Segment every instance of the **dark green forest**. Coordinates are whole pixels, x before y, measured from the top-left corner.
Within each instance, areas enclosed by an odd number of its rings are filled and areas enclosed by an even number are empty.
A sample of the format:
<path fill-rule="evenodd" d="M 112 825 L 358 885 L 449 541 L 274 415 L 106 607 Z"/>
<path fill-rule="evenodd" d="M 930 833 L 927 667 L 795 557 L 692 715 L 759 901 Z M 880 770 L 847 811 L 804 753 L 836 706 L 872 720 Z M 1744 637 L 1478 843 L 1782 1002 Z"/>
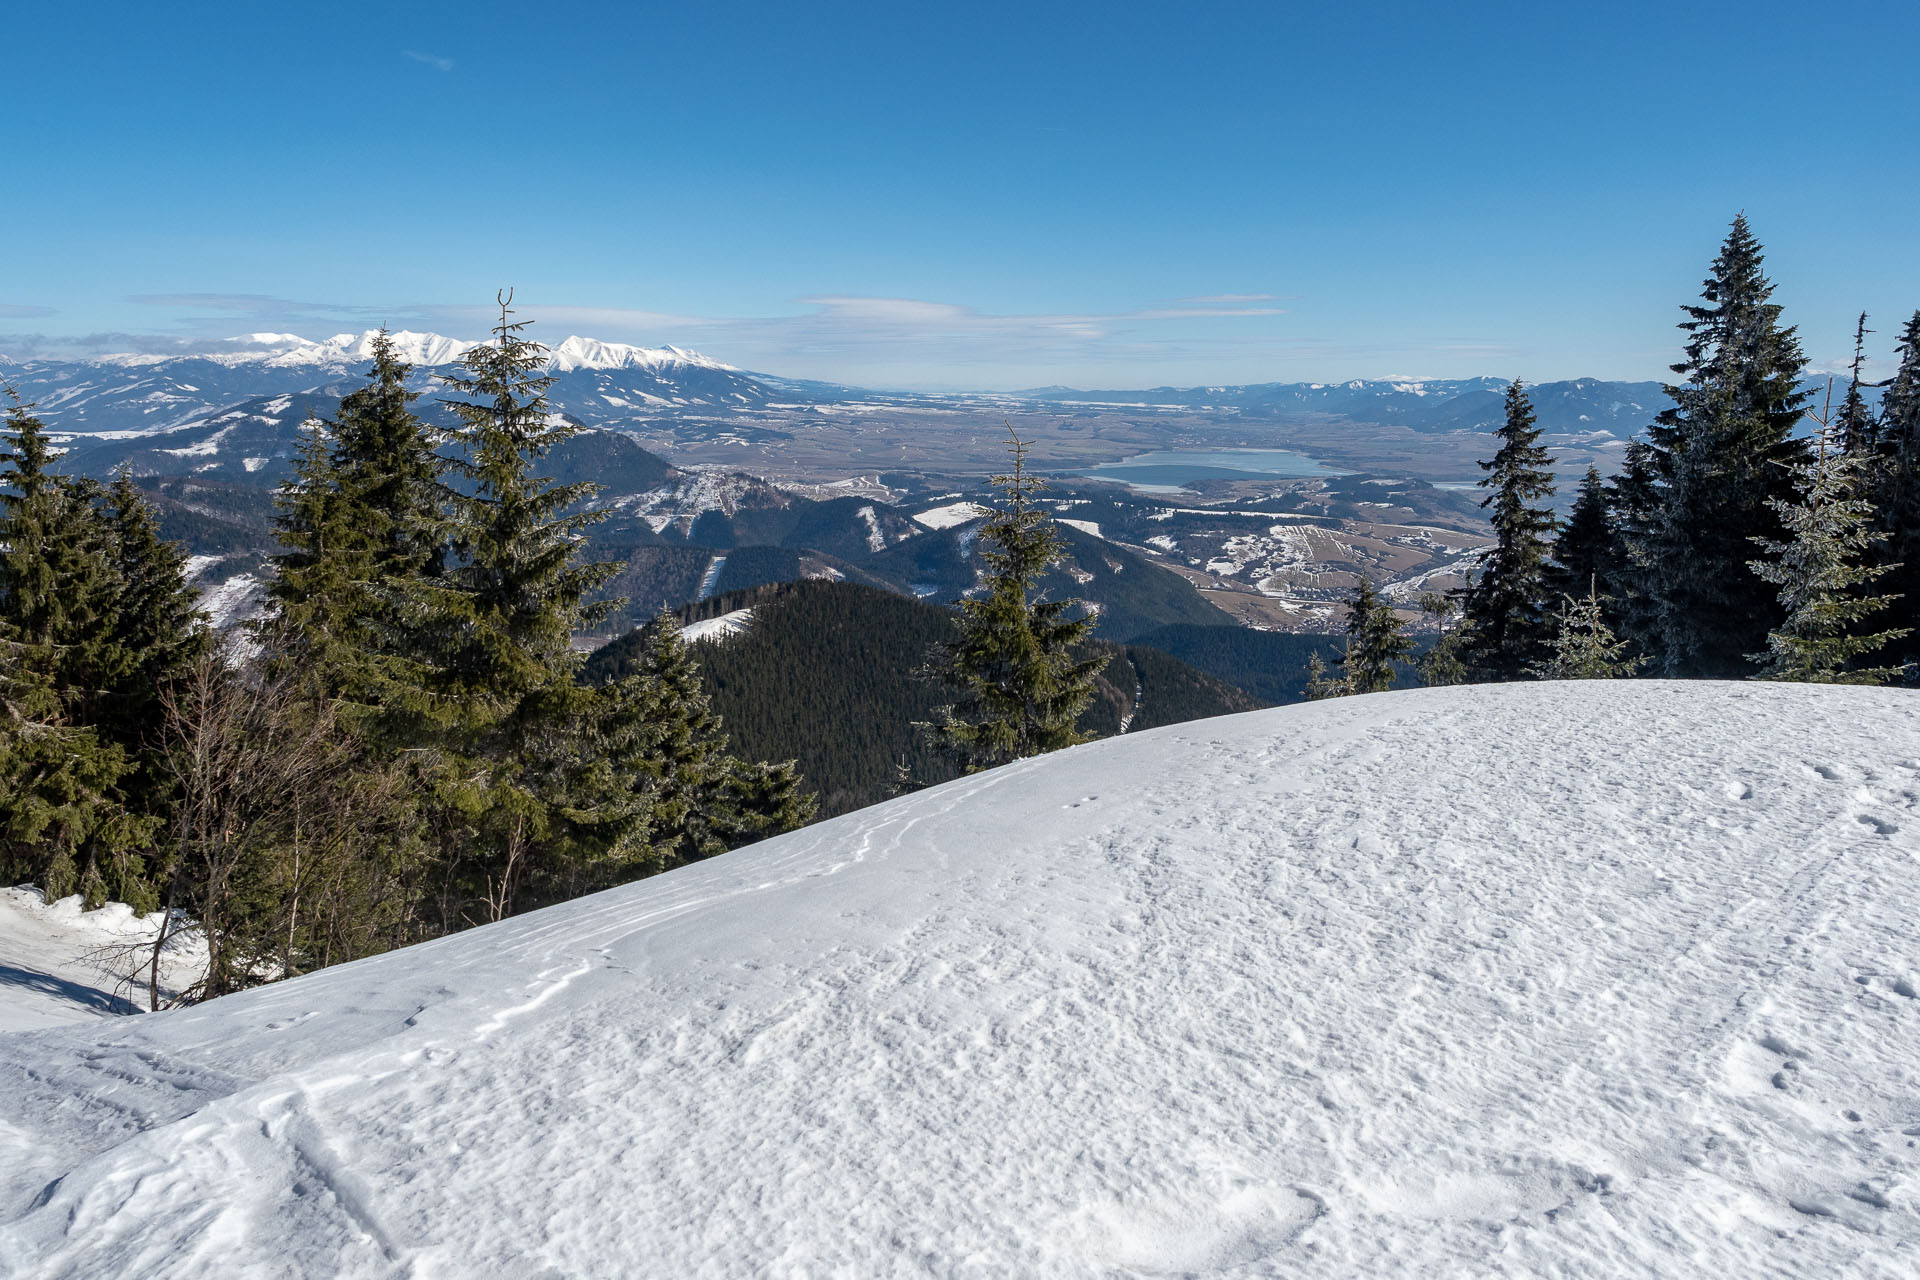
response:
<path fill-rule="evenodd" d="M 745 634 L 692 644 L 713 710 L 727 726 L 729 749 L 751 759 L 795 759 L 807 786 L 819 795 L 821 817 L 852 811 L 910 786 L 928 785 L 960 776 L 961 766 L 935 749 L 914 727 L 950 699 L 929 671 L 939 646 L 955 639 L 958 618 L 952 610 L 860 584 L 806 579 L 726 593 L 676 613 L 684 624 L 749 608 L 753 617 Z M 1152 648 L 1094 643 L 1094 649 L 1109 656 L 1094 703 L 1080 716 L 1080 726 L 1092 736 L 1111 736 L 1126 718 L 1128 731 L 1257 708 L 1263 701 Z M 585 676 L 590 682 L 624 670 L 644 640 L 637 632 L 600 648 L 586 663 Z"/>

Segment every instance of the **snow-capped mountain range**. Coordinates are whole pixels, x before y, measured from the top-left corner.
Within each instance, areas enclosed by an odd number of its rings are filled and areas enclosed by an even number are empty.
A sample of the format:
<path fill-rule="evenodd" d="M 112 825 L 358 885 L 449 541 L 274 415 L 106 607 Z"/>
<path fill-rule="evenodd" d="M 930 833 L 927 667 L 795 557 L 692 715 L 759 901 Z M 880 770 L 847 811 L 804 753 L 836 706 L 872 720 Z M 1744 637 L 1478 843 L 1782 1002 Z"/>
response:
<path fill-rule="evenodd" d="M 189 358 L 230 366 L 256 365 L 275 368 L 323 368 L 349 372 L 371 360 L 378 330 L 367 330 L 357 334 L 341 334 L 318 341 L 291 334 L 255 333 L 224 340 L 223 344 L 193 355 L 129 354 L 102 356 L 95 363 L 128 367 L 149 367 Z M 583 369 L 657 369 L 683 365 L 738 373 L 737 369 L 701 354 L 674 346 L 651 348 L 609 342 L 575 335 L 549 350 L 548 372 L 571 372 Z M 436 367 L 460 362 L 479 343 L 438 334 L 399 330 L 388 335 L 400 359 L 415 366 Z"/>
<path fill-rule="evenodd" d="M 15 364 L 0 358 L 0 374 L 58 432 L 80 436 L 145 435 L 194 424 L 250 399 L 343 393 L 365 376 L 376 330 L 315 341 L 291 334 L 257 333 L 230 339 L 205 351 L 179 355 L 127 354 L 80 360 L 33 360 Z M 644 413 L 752 409 L 777 397 L 765 381 L 700 353 L 676 347 L 646 348 L 573 335 L 550 349 L 545 369 L 557 381 L 550 394 L 555 405 L 593 423 Z M 402 359 L 414 366 L 413 386 L 424 392 L 438 386 L 437 377 L 453 372 L 475 342 L 437 334 L 400 331 L 390 335 Z"/>

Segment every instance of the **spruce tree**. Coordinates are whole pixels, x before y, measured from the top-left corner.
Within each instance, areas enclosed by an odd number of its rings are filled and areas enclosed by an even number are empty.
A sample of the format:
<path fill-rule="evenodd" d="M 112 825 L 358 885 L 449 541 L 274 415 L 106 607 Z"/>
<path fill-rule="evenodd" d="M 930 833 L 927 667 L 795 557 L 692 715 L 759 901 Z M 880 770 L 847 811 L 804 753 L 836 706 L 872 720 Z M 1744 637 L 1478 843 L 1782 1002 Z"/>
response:
<path fill-rule="evenodd" d="M 413 367 L 400 359 L 386 330 L 380 330 L 372 341 L 372 364 L 365 384 L 342 399 L 333 429 L 333 465 L 338 482 L 362 522 L 365 535 L 373 546 L 372 577 L 376 585 L 440 574 L 444 568 L 446 523 L 442 513 L 446 462 L 437 453 L 438 435 L 411 410 L 419 395 L 405 385 Z"/>
<path fill-rule="evenodd" d="M 1645 657 L 1657 651 L 1660 641 L 1659 614 L 1654 585 L 1658 567 L 1652 556 L 1660 518 L 1661 496 L 1655 472 L 1655 455 L 1652 446 L 1640 439 L 1627 444 L 1622 472 L 1606 481 L 1606 505 L 1611 534 L 1606 607 L 1610 624 L 1633 651 Z"/>
<path fill-rule="evenodd" d="M 102 741 L 92 727 L 70 723 L 45 673 L 26 660 L 23 646 L 11 639 L 0 639 L 0 879 L 6 883 L 37 882 L 49 902 L 82 891 L 92 907 L 112 897 L 148 911 L 154 904 L 142 855 L 155 833 L 155 821 L 128 810 L 120 798 L 120 784 L 131 767 L 118 745 Z"/>
<path fill-rule="evenodd" d="M 1469 674 L 1462 655 L 1466 633 L 1461 625 L 1448 626 L 1457 612 L 1456 601 L 1448 595 L 1440 592 L 1429 592 L 1422 595 L 1418 602 L 1423 615 L 1432 621 L 1436 635 L 1434 642 L 1417 663 L 1423 683 L 1431 687 L 1453 686 L 1469 682 Z"/>
<path fill-rule="evenodd" d="M 448 464 L 436 452 L 437 435 L 411 411 L 418 394 L 406 388 L 411 366 L 400 360 L 384 329 L 372 342 L 372 364 L 365 383 L 341 399 L 336 421 L 310 420 L 293 477 L 280 494 L 278 524 L 284 551 L 275 558 L 275 652 L 299 665 L 311 690 L 336 700 L 372 745 L 396 750 L 419 744 L 424 685 L 434 657 L 419 626 L 433 610 L 426 584 L 445 572 L 448 531 L 442 478 Z"/>
<path fill-rule="evenodd" d="M 663 870 L 803 825 L 815 811 L 816 799 L 804 791 L 794 761 L 756 765 L 729 754 L 725 730 L 702 684 L 699 668 L 673 617 L 664 614 L 645 627 L 636 650 L 597 691 L 595 756 L 608 770 L 598 784 L 606 788 L 608 811 L 624 806 L 635 820 L 608 848 L 606 874 L 616 879 Z"/>
<path fill-rule="evenodd" d="M 983 594 L 960 601 L 960 638 L 944 648 L 938 674 L 959 695 L 956 703 L 940 709 L 928 730 L 933 744 L 971 772 L 1086 741 L 1076 722 L 1095 696 L 1095 680 L 1108 661 L 1104 653 L 1081 657 L 1075 650 L 1091 633 L 1097 619 L 1090 613 L 1075 620 L 1066 616 L 1079 602 L 1070 598 L 1049 602 L 1037 596 L 1038 581 L 1060 556 L 1060 543 L 1047 510 L 1036 500 L 1047 485 L 1025 468 L 1027 446 L 1008 426 L 1013 470 L 990 481 L 1000 494 L 980 532 L 980 555 L 985 564 Z"/>
<path fill-rule="evenodd" d="M 1325 659 L 1317 652 L 1311 652 L 1307 664 L 1307 679 L 1302 693 L 1306 700 L 1314 701 L 1349 695 L 1354 692 L 1349 677 L 1344 673 L 1336 676 L 1331 673 Z M 1346 659 L 1336 658 L 1336 663 L 1344 668 Z M 1346 649 L 1350 653 L 1350 643 Z"/>
<path fill-rule="evenodd" d="M 145 866 L 140 855 L 156 824 L 125 809 L 120 784 L 132 767 L 122 747 L 101 737 L 94 724 L 106 686 L 124 660 L 110 634 L 120 585 L 110 557 L 109 527 L 92 499 L 94 486 L 82 486 L 51 471 L 54 455 L 40 420 L 8 390 L 9 405 L 0 469 L 0 700 L 0 874 L 38 880 L 50 898 L 79 890 L 95 905 L 109 896 L 147 906 Z"/>
<path fill-rule="evenodd" d="M 1660 414 L 1648 433 L 1651 465 L 1659 496 L 1655 518 L 1632 552 L 1646 572 L 1652 612 L 1652 655 L 1655 672 L 1665 676 L 1738 677 L 1752 672 L 1752 656 L 1783 617 L 1776 591 L 1749 566 L 1754 538 L 1776 543 L 1785 535 L 1779 512 L 1793 505 L 1793 477 L 1808 451 L 1793 434 L 1809 399 L 1798 384 L 1806 363 L 1793 328 L 1781 324 L 1759 246 L 1743 215 L 1736 218 L 1704 285 L 1702 305 L 1687 305 L 1681 328 L 1689 335 L 1683 359 L 1671 367 L 1682 381 L 1665 389 L 1675 405 Z"/>
<path fill-rule="evenodd" d="M 1547 586 L 1556 597 L 1570 597 L 1584 587 L 1603 597 L 1613 594 L 1612 576 L 1615 569 L 1616 535 L 1609 515 L 1607 487 L 1597 467 L 1590 466 L 1581 482 L 1577 496 L 1555 542 L 1547 578 Z"/>
<path fill-rule="evenodd" d="M 127 782 L 129 802 L 144 813 L 163 818 L 171 811 L 172 785 L 163 758 L 163 727 L 166 703 L 211 646 L 212 637 L 185 576 L 185 553 L 179 545 L 162 539 L 156 514 L 124 469 L 108 489 L 104 513 L 109 526 L 118 587 L 111 625 L 111 646 L 119 658 L 106 688 L 98 723 L 104 735 L 124 748 L 136 767 Z"/>
<path fill-rule="evenodd" d="M 1893 603 L 1893 596 L 1861 594 L 1859 589 L 1888 572 L 1889 567 L 1862 563 L 1865 552 L 1878 535 L 1871 529 L 1872 505 L 1855 495 L 1855 479 L 1861 460 L 1841 452 L 1834 428 L 1824 422 L 1818 452 L 1800 480 L 1800 501 L 1777 504 L 1788 537 L 1783 541 L 1756 539 L 1770 558 L 1751 561 L 1751 569 L 1764 580 L 1777 585 L 1785 619 L 1769 636 L 1766 651 L 1752 655 L 1765 679 L 1825 683 L 1880 684 L 1900 674 L 1898 667 L 1865 667 L 1861 660 L 1911 633 L 1911 628 L 1894 628 L 1862 635 L 1859 624 Z"/>
<path fill-rule="evenodd" d="M 1496 543 L 1486 556 L 1480 575 L 1462 596 L 1466 632 L 1462 658 L 1475 680 L 1508 680 L 1522 677 L 1542 656 L 1548 635 L 1544 613 L 1554 517 L 1547 502 L 1555 492 L 1550 458 L 1539 443 L 1541 432 L 1523 385 L 1517 380 L 1507 390 L 1504 423 L 1497 433 L 1502 443 L 1493 460 L 1480 463 L 1488 473 L 1479 484 L 1490 491 L 1481 506 L 1492 508 L 1491 523 Z"/>
<path fill-rule="evenodd" d="M 1864 362 L 1864 338 L 1871 331 L 1866 328 L 1867 313 L 1862 312 L 1857 320 L 1854 352 L 1850 367 L 1850 376 L 1841 407 L 1833 421 L 1834 446 L 1846 454 L 1863 457 L 1871 456 L 1875 451 L 1876 423 L 1862 393 L 1862 370 Z"/>
<path fill-rule="evenodd" d="M 1920 613 L 1920 310 L 1903 327 L 1897 346 L 1898 366 L 1883 395 L 1873 454 L 1864 474 L 1866 492 L 1875 509 L 1873 527 L 1882 537 L 1869 549 L 1869 563 L 1885 571 L 1878 589 L 1899 599 L 1899 607 L 1908 618 Z M 1892 643 L 1887 652 L 1890 661 L 1920 664 L 1920 631 Z"/>
<path fill-rule="evenodd" d="M 308 688 L 324 697 L 364 697 L 367 692 L 367 671 L 372 645 L 367 626 L 372 559 L 366 512 L 347 494 L 334 461 L 332 425 L 314 415 L 306 420 L 293 474 L 276 495 L 276 531 L 282 549 L 272 557 L 275 572 L 267 587 L 273 610 L 263 625 L 272 633 L 271 649 L 279 660 L 292 665 Z"/>
<path fill-rule="evenodd" d="M 585 530 L 608 513 L 583 508 L 600 486 L 585 482 L 562 485 L 535 473 L 535 463 L 577 429 L 550 408 L 544 393 L 552 380 L 539 374 L 547 349 L 526 338 L 504 295 L 492 340 L 467 353 L 467 375 L 444 379 L 462 398 L 444 402 L 464 423 L 464 455 L 453 464 L 471 486 L 452 501 L 453 560 L 443 577 L 414 584 L 426 678 L 405 709 L 447 754 L 436 788 L 449 814 L 459 815 L 449 849 L 491 919 L 513 911 L 521 886 L 559 880 L 568 874 L 568 861 L 594 853 L 603 816 L 576 803 L 576 788 L 590 787 L 594 763 L 581 749 L 578 727 L 593 711 L 594 693 L 576 684 L 571 635 L 597 621 L 619 602 L 588 605 L 586 597 L 618 571 L 618 563 L 581 563 L 578 552 Z"/>
<path fill-rule="evenodd" d="M 1563 595 L 1549 655 L 1532 673 L 1540 679 L 1559 680 L 1619 678 L 1633 674 L 1645 659 L 1626 657 L 1628 643 L 1616 637 L 1606 622 L 1596 579 L 1590 580 L 1587 596 L 1583 600 Z"/>
<path fill-rule="evenodd" d="M 1383 692 L 1391 689 L 1397 674 L 1396 666 L 1412 652 L 1413 644 L 1389 602 L 1379 595 L 1367 574 L 1363 572 L 1348 607 L 1346 650 L 1337 664 L 1342 668 L 1347 691 L 1358 694 Z"/>

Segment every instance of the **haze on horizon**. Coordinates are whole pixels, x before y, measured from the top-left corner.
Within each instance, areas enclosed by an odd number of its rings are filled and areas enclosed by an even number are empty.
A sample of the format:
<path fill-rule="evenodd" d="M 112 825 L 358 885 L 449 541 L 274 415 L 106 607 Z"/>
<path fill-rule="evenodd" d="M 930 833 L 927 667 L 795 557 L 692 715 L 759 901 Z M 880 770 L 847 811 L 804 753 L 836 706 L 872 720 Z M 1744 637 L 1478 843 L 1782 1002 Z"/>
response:
<path fill-rule="evenodd" d="M 1875 370 L 1885 372 L 1895 329 L 1920 303 L 1912 214 L 1920 205 L 1912 62 L 1920 15 L 1911 4 L 1846 0 L 1818 14 L 1782 4 L 1615 5 L 1587 14 L 1519 4 L 1308 6 L 995 5 L 929 13 L 882 5 L 574 8 L 536 22 L 502 3 L 124 11 L 40 7 L 14 21 L 8 199 L 0 205 L 0 358 L 179 348 L 255 330 L 323 337 L 381 324 L 479 337 L 496 287 L 512 283 L 538 335 L 692 347 L 741 368 L 865 385 L 926 388 L 1135 387 L 1394 376 L 1659 379 L 1679 347 L 1675 326 L 1735 212 L 1751 217 L 1787 315 L 1819 367 L 1845 363 L 1857 312 L 1869 310 Z"/>

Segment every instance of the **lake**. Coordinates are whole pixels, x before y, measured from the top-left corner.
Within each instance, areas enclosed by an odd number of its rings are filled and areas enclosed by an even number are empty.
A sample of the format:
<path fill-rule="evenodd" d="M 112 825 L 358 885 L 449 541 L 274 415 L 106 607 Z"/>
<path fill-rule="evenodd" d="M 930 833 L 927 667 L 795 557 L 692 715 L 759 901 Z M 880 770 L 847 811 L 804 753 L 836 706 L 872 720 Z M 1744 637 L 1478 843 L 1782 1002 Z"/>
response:
<path fill-rule="evenodd" d="M 1213 479 L 1254 480 L 1344 475 L 1349 473 L 1326 466 L 1305 455 L 1288 450 L 1251 448 L 1239 449 L 1152 452 L 1068 474 L 1118 482 L 1143 491 L 1179 492 L 1193 482 Z"/>

